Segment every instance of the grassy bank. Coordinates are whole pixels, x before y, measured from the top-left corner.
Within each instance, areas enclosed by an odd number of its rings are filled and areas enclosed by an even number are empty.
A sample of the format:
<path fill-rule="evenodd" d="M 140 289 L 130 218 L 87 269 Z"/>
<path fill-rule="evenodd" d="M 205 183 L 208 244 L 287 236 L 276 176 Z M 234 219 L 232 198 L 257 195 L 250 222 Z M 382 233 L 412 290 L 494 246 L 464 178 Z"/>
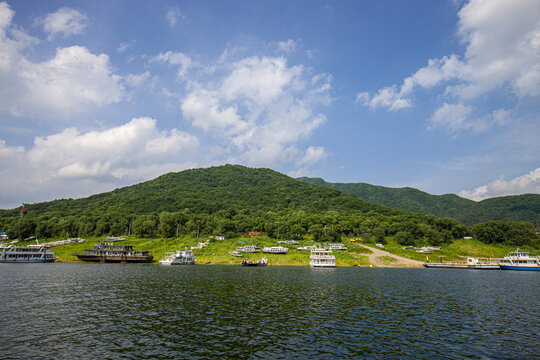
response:
<path fill-rule="evenodd" d="M 132 245 L 136 250 L 141 249 L 150 251 L 154 256 L 154 263 L 158 262 L 166 252 L 171 252 L 176 250 L 189 249 L 201 242 L 209 241 L 207 246 L 193 250 L 199 264 L 240 265 L 242 258 L 231 256 L 229 252 L 235 250 L 240 246 L 249 245 L 256 245 L 262 248 L 278 245 L 277 240 L 262 236 L 254 237 L 248 236 L 222 240 L 218 240 L 208 237 L 195 238 L 187 236 L 168 238 L 141 238 L 133 236 L 126 236 L 126 241 L 119 244 Z M 254 258 L 265 256 L 269 259 L 269 265 L 294 266 L 309 266 L 310 251 L 295 250 L 297 246 L 285 246 L 289 248 L 289 253 L 282 255 L 257 253 L 245 255 Z M 370 251 L 346 240 L 344 242 L 348 247 L 348 251 L 334 251 L 337 266 L 369 266 L 367 258 L 361 255 Z M 74 254 L 83 253 L 85 249 L 93 247 L 93 243 L 102 240 L 102 238 L 89 237 L 86 242 L 69 244 L 54 247 L 50 248 L 55 254 L 60 262 L 80 262 Z M 300 241 L 299 246 L 319 245 L 313 241 L 308 239 Z M 23 242 L 19 245 L 27 245 L 35 242 Z M 55 241 L 60 239 L 48 239 L 41 242 Z"/>
<path fill-rule="evenodd" d="M 222 240 L 216 240 L 208 236 L 197 239 L 189 236 L 183 236 L 171 238 L 142 238 L 134 236 L 127 236 L 124 244 L 132 245 L 136 250 L 149 250 L 154 256 L 154 262 L 157 263 L 165 253 L 192 247 L 201 242 L 208 241 L 208 245 L 200 249 L 194 249 L 198 264 L 240 265 L 242 258 L 231 256 L 229 252 L 245 245 L 256 245 L 262 248 L 277 245 L 277 240 L 263 236 L 246 236 Z M 446 261 L 463 261 L 468 256 L 492 258 L 502 258 L 516 247 L 498 244 L 488 245 L 475 240 L 456 239 L 451 243 L 442 245 L 440 250 L 428 255 L 405 249 L 392 238 L 387 238 L 384 250 L 403 257 L 424 262 L 427 255 L 431 262 Z M 302 246 L 320 245 L 310 239 L 300 240 L 297 246 L 288 246 L 289 252 L 283 255 L 257 253 L 245 255 L 251 258 L 267 256 L 270 266 L 309 266 L 310 251 L 297 251 L 295 247 Z M 368 260 L 365 255 L 371 251 L 344 237 L 341 241 L 349 248 L 344 251 L 334 251 L 337 266 L 369 266 Z M 103 239 L 96 237 L 89 237 L 86 242 L 62 245 L 51 248 L 61 262 L 78 262 L 75 253 L 83 253 L 85 249 L 93 247 L 93 243 Z M 523 247 L 522 250 L 527 251 L 534 255 L 540 253 L 538 249 Z M 391 258 L 383 257 L 383 261 L 387 261 L 389 265 L 393 262 Z M 23 242 L 19 245 L 28 245 L 36 242 Z M 61 239 L 48 239 L 41 242 L 47 242 Z M 375 246 L 368 242 L 364 244 Z"/>
<path fill-rule="evenodd" d="M 396 240 L 392 238 L 387 238 L 384 250 L 403 257 L 420 261 L 426 261 L 427 256 L 431 262 L 448 261 L 464 261 L 468 257 L 497 258 L 501 258 L 505 256 L 511 251 L 515 250 L 516 246 L 512 245 L 494 244 L 485 244 L 479 241 L 472 239 L 462 239 L 454 240 L 450 243 L 441 245 L 441 250 L 432 252 L 431 254 L 422 254 L 418 253 L 414 250 L 403 249 L 402 245 L 398 244 Z M 520 248 L 523 251 L 527 251 L 534 255 L 538 255 L 540 251 L 537 249 L 525 246 Z"/>

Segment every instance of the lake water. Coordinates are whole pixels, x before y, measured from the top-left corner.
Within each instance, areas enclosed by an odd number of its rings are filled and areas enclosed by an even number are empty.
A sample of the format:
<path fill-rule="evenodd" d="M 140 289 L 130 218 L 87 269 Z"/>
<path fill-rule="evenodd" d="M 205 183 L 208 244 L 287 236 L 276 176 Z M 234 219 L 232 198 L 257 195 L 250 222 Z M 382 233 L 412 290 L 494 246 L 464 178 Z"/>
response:
<path fill-rule="evenodd" d="M 0 264 L 0 358 L 176 358 L 193 359 L 216 358 L 262 358 L 281 359 L 300 358 L 459 359 L 540 359 L 540 276 L 537 272 L 354 268 L 320 269 L 289 267 L 246 268 L 229 266 L 188 266 L 166 267 L 156 265 L 58 264 Z"/>

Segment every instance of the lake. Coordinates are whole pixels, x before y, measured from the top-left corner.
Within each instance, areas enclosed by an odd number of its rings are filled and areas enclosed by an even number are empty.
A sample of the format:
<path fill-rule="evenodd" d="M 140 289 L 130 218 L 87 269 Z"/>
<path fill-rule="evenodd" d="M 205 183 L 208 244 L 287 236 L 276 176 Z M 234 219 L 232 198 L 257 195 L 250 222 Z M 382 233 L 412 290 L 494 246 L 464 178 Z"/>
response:
<path fill-rule="evenodd" d="M 423 269 L 348 268 L 320 269 L 293 267 L 246 268 L 234 266 L 187 266 L 165 267 L 154 265 L 76 264 L 51 264 L 0 264 L 1 291 L 0 296 L 0 353 L 2 358 L 125 358 L 129 359 L 180 358 L 198 359 L 217 358 L 260 358 L 283 359 L 297 358 L 454 359 L 540 359 L 540 274 L 536 272 Z"/>

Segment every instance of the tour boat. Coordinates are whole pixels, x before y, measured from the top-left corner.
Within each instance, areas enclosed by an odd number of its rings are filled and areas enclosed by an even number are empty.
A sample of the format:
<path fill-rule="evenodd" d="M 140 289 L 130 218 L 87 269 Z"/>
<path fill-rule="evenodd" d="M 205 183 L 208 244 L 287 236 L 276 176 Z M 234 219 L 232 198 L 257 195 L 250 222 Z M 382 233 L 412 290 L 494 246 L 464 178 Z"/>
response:
<path fill-rule="evenodd" d="M 540 258 L 537 256 L 531 256 L 526 252 L 521 252 L 518 247 L 517 251 L 511 252 L 498 262 L 499 263 L 501 270 L 519 270 L 540 271 Z"/>
<path fill-rule="evenodd" d="M 335 258 L 332 254 L 332 250 L 328 249 L 320 248 L 315 249 L 311 250 L 310 261 L 310 267 L 336 267 Z"/>
<path fill-rule="evenodd" d="M 114 245 L 101 242 L 97 243 L 94 243 L 94 248 L 84 250 L 84 254 L 75 254 L 79 260 L 84 261 L 106 263 L 112 262 L 119 263 L 148 263 L 153 261 L 153 256 L 148 251 L 142 250 L 134 250 L 133 246 L 123 245 Z"/>
<path fill-rule="evenodd" d="M 276 246 L 272 247 L 264 247 L 263 249 L 263 253 L 280 254 L 285 254 L 287 253 L 289 249 L 285 247 L 281 246 Z"/>
<path fill-rule="evenodd" d="M 261 258 L 263 259 L 259 259 L 255 260 L 246 258 L 242 260 L 242 266 L 267 266 L 268 262 L 268 259 L 265 257 Z"/>
<path fill-rule="evenodd" d="M 49 246 L 45 244 L 38 244 L 33 245 L 29 245 L 26 247 L 19 247 L 15 245 L 11 245 L 2 247 L 0 253 L 0 262 L 7 263 L 38 263 L 53 262 L 57 259 L 51 251 Z"/>
<path fill-rule="evenodd" d="M 196 261 L 192 251 L 187 249 L 185 250 L 178 250 L 175 252 L 171 252 L 165 253 L 165 256 L 158 262 L 162 265 L 194 265 Z"/>

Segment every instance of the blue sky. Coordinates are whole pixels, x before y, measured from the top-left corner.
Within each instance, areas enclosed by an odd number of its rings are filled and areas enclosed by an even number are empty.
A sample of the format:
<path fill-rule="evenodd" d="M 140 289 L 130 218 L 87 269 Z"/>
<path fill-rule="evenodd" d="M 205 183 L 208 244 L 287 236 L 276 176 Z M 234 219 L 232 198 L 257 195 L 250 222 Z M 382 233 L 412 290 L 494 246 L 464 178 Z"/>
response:
<path fill-rule="evenodd" d="M 406 1 L 45 1 L 0 1 L 0 163 L 1 167 L 0 208 L 16 207 L 21 203 L 84 196 L 147 180 L 167 172 L 231 163 L 270 168 L 294 176 L 318 176 L 328 181 L 361 182 L 394 187 L 412 186 L 434 194 L 455 193 L 475 200 L 509 194 L 540 193 L 540 0 Z"/>

